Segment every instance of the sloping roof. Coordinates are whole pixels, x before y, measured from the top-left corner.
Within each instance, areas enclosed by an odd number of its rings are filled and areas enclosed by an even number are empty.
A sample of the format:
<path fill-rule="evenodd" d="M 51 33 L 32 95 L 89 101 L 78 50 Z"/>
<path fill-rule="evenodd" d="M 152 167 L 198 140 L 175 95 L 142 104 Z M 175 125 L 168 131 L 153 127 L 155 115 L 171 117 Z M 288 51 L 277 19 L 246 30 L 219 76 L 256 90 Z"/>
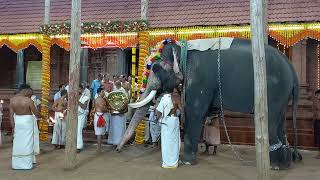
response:
<path fill-rule="evenodd" d="M 149 19 L 150 27 L 154 28 L 161 27 L 180 27 L 200 25 L 227 25 L 248 24 L 250 20 L 249 13 L 249 4 L 250 0 L 150 0 L 149 7 Z M 0 0 L 0 34 L 27 33 L 39 31 L 39 26 L 43 23 L 44 9 L 44 0 Z M 82 21 L 87 22 L 116 20 L 125 21 L 136 20 L 140 18 L 140 0 L 82 0 Z M 268 0 L 269 22 L 283 22 L 320 21 L 320 0 Z M 51 0 L 51 4 L 50 17 L 51 23 L 60 23 L 70 21 L 71 9 L 71 0 Z"/>

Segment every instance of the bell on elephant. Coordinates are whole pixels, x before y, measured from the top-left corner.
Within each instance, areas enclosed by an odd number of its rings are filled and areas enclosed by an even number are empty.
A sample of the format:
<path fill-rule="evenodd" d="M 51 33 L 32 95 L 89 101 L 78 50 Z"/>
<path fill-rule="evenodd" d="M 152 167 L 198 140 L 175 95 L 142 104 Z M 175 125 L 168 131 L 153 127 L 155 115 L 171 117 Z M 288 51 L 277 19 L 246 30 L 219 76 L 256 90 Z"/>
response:
<path fill-rule="evenodd" d="M 175 85 L 180 84 L 178 76 L 179 72 L 183 73 L 185 102 L 184 107 L 185 125 L 184 152 L 183 161 L 188 164 L 193 164 L 197 161 L 198 142 L 202 127 L 202 121 L 212 110 L 220 108 L 219 95 L 219 85 L 222 88 L 223 108 L 237 112 L 250 113 L 254 113 L 254 79 L 251 41 L 243 39 L 233 38 L 222 38 L 220 39 L 215 39 L 188 41 L 188 43 L 196 43 L 189 47 L 200 47 L 198 48 L 189 48 L 187 52 L 181 52 L 181 47 L 176 43 L 167 42 L 162 48 L 161 59 L 152 64 L 150 73 L 145 91 L 141 96 L 141 100 L 145 99 L 154 89 L 158 93 L 163 93 L 174 84 Z M 270 159 L 272 166 L 282 169 L 288 168 L 293 160 L 302 160 L 301 156 L 296 147 L 297 143 L 296 119 L 297 105 L 299 97 L 299 82 L 295 71 L 292 65 L 287 58 L 277 49 L 267 45 L 265 49 L 266 55 L 266 60 L 268 115 L 268 120 L 269 142 L 271 147 L 279 143 L 286 144 L 286 138 L 285 115 L 288 105 L 291 99 L 293 110 L 293 120 L 295 137 L 294 140 L 294 150 L 286 146 L 282 146 L 273 151 L 270 151 Z M 116 149 L 120 150 L 126 142 L 132 135 L 134 130 L 138 123 L 144 116 L 148 109 L 148 103 L 144 102 L 142 106 L 137 109 L 131 120 L 130 124 L 122 141 Z M 180 57 L 181 53 L 187 53 L 187 59 L 181 62 Z M 218 75 L 221 74 L 221 84 L 218 83 Z M 221 64 L 217 63 L 218 55 L 221 60 Z M 217 41 L 221 41 L 221 46 L 217 46 Z M 185 62 L 185 67 L 181 69 L 181 64 Z"/>

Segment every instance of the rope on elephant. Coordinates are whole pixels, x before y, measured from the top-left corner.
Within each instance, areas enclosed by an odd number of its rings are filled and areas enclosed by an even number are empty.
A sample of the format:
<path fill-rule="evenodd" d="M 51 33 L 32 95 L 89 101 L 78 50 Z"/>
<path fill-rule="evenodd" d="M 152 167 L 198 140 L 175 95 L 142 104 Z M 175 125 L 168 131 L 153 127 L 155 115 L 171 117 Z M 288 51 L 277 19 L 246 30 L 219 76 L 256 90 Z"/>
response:
<path fill-rule="evenodd" d="M 224 117 L 223 102 L 222 90 L 221 73 L 221 38 L 219 38 L 219 44 L 217 61 L 218 73 L 218 89 L 219 93 L 220 109 L 220 121 L 222 121 L 224 126 L 224 128 L 227 138 L 229 145 L 230 145 L 233 152 L 236 158 L 237 159 L 242 163 L 245 165 L 250 166 L 255 166 L 256 162 L 257 161 L 249 161 L 245 160 L 240 156 L 239 152 L 235 150 L 235 148 L 231 142 L 226 126 Z"/>

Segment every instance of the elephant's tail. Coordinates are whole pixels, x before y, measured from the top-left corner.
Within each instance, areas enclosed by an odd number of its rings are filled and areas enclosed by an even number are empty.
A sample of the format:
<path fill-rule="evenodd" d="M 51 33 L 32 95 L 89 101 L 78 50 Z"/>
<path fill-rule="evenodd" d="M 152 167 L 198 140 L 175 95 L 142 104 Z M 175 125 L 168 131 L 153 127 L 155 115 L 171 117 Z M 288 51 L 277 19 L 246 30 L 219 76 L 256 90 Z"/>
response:
<path fill-rule="evenodd" d="M 294 137 L 293 144 L 294 142 L 294 147 L 293 160 L 302 160 L 302 156 L 300 154 L 297 149 L 298 140 L 297 123 L 297 112 L 299 96 L 299 84 L 297 83 L 295 83 L 292 92 L 292 109 L 293 125 Z"/>

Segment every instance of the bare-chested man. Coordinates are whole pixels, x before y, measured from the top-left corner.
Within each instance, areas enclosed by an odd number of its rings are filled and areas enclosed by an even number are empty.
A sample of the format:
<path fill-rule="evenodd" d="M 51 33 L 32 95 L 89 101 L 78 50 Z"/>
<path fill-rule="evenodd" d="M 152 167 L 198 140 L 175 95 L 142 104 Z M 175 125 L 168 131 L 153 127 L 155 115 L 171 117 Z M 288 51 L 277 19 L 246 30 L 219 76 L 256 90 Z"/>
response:
<path fill-rule="evenodd" d="M 317 90 L 315 93 L 316 99 L 317 97 L 317 102 L 315 103 L 314 110 L 314 119 L 313 117 L 314 123 L 313 122 L 314 127 L 314 130 L 316 142 L 316 144 L 318 147 L 318 155 L 315 157 L 318 159 L 320 159 L 320 90 Z"/>
<path fill-rule="evenodd" d="M 94 125 L 95 135 L 97 135 L 97 141 L 98 145 L 97 148 L 97 152 L 100 152 L 101 150 L 102 136 L 108 131 L 107 127 L 109 126 L 110 119 L 109 121 L 107 105 L 105 98 L 105 93 L 102 88 L 98 88 L 97 92 L 98 96 L 95 101 L 95 106 Z"/>
<path fill-rule="evenodd" d="M 52 144 L 56 146 L 54 147 L 59 149 L 64 147 L 66 140 L 66 123 L 65 119 L 67 110 L 67 101 L 68 99 L 67 92 L 66 90 L 62 90 L 61 93 L 61 97 L 53 103 L 52 109 L 55 113 L 55 122 L 53 131 Z"/>
<path fill-rule="evenodd" d="M 24 84 L 19 87 L 19 93 L 14 96 L 14 97 L 10 99 L 9 112 L 10 110 L 10 119 L 11 125 L 13 129 L 13 141 L 12 164 L 12 169 L 32 169 L 35 161 L 34 152 L 34 126 L 35 120 L 33 114 L 38 118 L 42 118 L 39 112 L 35 106 L 33 101 L 28 97 L 27 97 L 31 89 L 29 85 Z"/>

